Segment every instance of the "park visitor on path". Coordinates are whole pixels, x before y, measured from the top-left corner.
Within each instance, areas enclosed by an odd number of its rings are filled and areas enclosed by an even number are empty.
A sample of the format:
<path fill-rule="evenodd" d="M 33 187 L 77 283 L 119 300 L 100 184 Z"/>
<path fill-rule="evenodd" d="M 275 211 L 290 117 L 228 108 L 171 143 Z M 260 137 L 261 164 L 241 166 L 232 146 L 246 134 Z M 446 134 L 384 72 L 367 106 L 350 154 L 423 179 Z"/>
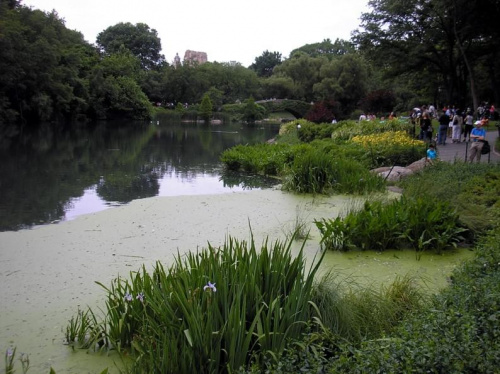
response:
<path fill-rule="evenodd" d="M 445 145 L 446 143 L 447 133 L 450 121 L 450 117 L 445 113 L 447 112 L 443 112 L 438 121 L 439 121 L 439 127 L 437 136 L 438 136 L 437 140 L 437 144 L 440 145 Z"/>

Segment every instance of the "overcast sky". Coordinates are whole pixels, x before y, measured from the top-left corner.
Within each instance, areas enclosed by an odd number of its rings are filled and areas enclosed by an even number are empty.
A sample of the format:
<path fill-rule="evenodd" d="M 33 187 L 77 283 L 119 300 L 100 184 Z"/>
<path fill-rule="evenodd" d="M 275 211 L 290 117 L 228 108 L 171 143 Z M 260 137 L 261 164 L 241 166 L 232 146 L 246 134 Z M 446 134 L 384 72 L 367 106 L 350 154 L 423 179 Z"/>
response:
<path fill-rule="evenodd" d="M 171 63 L 177 52 L 182 59 L 186 50 L 202 51 L 207 53 L 209 61 L 227 62 L 232 61 L 240 62 L 244 66 L 248 66 L 266 50 L 280 53 L 286 59 L 291 51 L 304 45 L 319 42 L 329 37 L 333 42 L 337 38 L 349 40 L 351 32 L 359 26 L 361 13 L 368 11 L 367 0 L 253 0 L 248 1 L 236 0 L 56 0 L 23 0 L 21 4 L 45 11 L 56 10 L 60 18 L 65 19 L 67 28 L 80 31 L 88 42 L 95 43 L 96 35 L 108 27 L 121 22 L 144 23 L 158 32 L 166 60 Z"/>

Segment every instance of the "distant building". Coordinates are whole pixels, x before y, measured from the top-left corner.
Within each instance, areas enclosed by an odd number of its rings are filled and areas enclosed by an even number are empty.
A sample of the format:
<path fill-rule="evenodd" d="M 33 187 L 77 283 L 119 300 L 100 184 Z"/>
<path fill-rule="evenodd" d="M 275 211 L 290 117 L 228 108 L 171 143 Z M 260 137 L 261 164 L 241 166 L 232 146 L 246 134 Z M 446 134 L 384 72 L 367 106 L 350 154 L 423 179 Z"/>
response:
<path fill-rule="evenodd" d="M 184 57 L 184 64 L 194 65 L 195 64 L 201 65 L 207 62 L 207 53 L 205 52 L 200 52 L 188 50 L 186 50 Z"/>
<path fill-rule="evenodd" d="M 173 62 L 173 66 L 176 68 L 180 66 L 181 65 L 181 61 L 179 56 L 177 52 L 176 55 L 174 58 Z"/>

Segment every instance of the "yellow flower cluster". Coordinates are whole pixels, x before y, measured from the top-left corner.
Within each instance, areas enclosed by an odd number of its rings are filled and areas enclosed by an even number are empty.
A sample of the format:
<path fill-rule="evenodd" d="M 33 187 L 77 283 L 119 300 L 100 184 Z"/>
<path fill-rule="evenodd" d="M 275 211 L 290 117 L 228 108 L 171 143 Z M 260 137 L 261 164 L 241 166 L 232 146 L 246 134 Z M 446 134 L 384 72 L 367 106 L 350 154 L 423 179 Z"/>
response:
<path fill-rule="evenodd" d="M 390 131 L 368 135 L 360 135 L 352 137 L 352 141 L 356 143 L 361 145 L 366 148 L 374 146 L 387 145 L 396 145 L 408 147 L 421 146 L 425 143 L 423 141 L 414 139 L 409 136 L 405 131 Z"/>

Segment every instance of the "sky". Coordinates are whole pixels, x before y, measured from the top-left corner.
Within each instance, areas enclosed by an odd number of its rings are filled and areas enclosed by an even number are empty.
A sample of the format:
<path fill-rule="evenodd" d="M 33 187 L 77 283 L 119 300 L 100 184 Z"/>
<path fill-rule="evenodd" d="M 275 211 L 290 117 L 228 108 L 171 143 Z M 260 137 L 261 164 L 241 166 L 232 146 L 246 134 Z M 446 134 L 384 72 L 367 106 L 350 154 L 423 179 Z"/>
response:
<path fill-rule="evenodd" d="M 368 11 L 368 0 L 254 0 L 250 1 L 234 0 L 133 0 L 21 0 L 23 5 L 49 12 L 55 10 L 68 28 L 82 33 L 88 42 L 95 44 L 97 35 L 108 27 L 121 22 L 144 23 L 156 30 L 161 41 L 163 53 L 167 62 L 172 63 L 177 52 L 183 60 L 185 50 L 206 52 L 209 62 L 225 62 L 236 61 L 247 67 L 265 51 L 281 53 L 283 58 L 288 58 L 291 51 L 306 44 L 318 43 L 328 38 L 334 41 L 338 38 L 350 40 L 351 32 L 359 27 L 361 14 Z"/>

